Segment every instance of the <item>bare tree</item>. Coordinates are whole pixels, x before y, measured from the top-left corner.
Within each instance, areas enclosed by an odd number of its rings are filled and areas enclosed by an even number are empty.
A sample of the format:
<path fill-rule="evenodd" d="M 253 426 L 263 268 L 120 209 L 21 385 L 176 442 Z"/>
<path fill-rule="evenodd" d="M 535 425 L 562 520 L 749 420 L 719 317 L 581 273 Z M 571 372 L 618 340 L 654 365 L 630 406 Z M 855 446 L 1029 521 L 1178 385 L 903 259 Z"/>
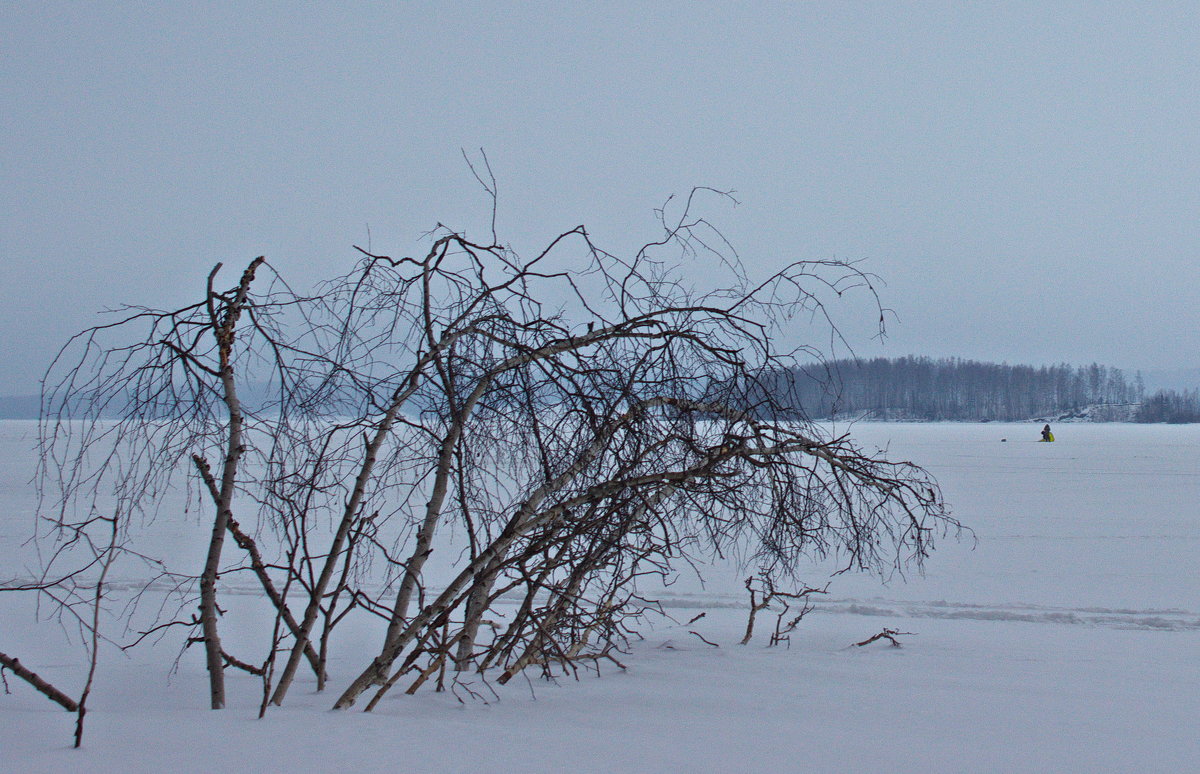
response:
<path fill-rule="evenodd" d="M 768 645 L 773 646 L 789 640 L 789 636 L 805 615 L 813 610 L 810 595 L 827 593 L 828 585 L 820 589 L 805 586 L 795 591 L 789 592 L 776 589 L 773 574 L 764 573 L 758 578 L 750 577 L 746 579 L 744 584 L 750 596 L 750 601 L 746 632 L 739 644 L 746 645 L 751 641 L 758 613 L 771 607 L 774 602 L 777 606 L 776 623 Z M 802 603 L 800 609 L 794 612 L 791 605 L 796 602 Z M 785 617 L 794 614 L 784 623 Z"/>
<path fill-rule="evenodd" d="M 929 475 L 914 465 L 875 456 L 809 422 L 779 387 L 779 374 L 820 353 L 814 348 L 777 349 L 781 329 L 817 323 L 837 341 L 827 302 L 857 287 L 874 300 L 873 278 L 852 263 L 800 260 L 756 281 L 697 208 L 700 197 L 722 194 L 702 188 L 660 210 L 661 236 L 624 258 L 602 250 L 582 226 L 564 232 L 528 259 L 491 238 L 481 242 L 440 227 L 423 257 L 393 258 L 364 251 L 353 269 L 302 296 L 292 292 L 261 258 L 252 261 L 232 290 L 213 289 L 220 265 L 209 274 L 203 300 L 173 312 L 132 308 L 117 322 L 79 334 L 52 367 L 43 425 L 43 481 L 65 524 L 78 503 L 115 502 L 123 514 L 153 513 L 167 488 L 189 479 L 214 513 L 205 563 L 192 575 L 171 569 L 173 582 L 200 613 L 158 622 L 153 631 L 182 625 L 205 647 L 213 708 L 224 706 L 223 670 L 241 665 L 263 680 L 264 706 L 283 703 L 306 662 L 319 690 L 325 688 L 333 629 L 352 612 L 379 618 L 382 641 L 334 703 L 346 709 L 371 690 L 368 710 L 400 682 L 410 694 L 425 685 L 476 696 L 493 674 L 501 685 L 531 666 L 550 676 L 613 664 L 640 620 L 658 609 L 650 588 L 715 555 L 735 551 L 757 566 L 768 597 L 801 600 L 815 589 L 783 593 L 809 557 L 837 556 L 846 567 L 881 571 L 923 561 L 938 534 L 957 529 Z M 254 577 L 276 613 L 264 626 L 261 660 L 243 660 L 223 650 L 219 630 L 221 580 L 237 572 Z M 457 558 L 433 572 L 438 550 Z M 232 558 L 223 546 L 227 532 L 239 550 Z M 774 642 L 787 635 L 781 616 Z M 131 518 L 121 539 L 134 539 Z"/>
<path fill-rule="evenodd" d="M 228 531 L 248 556 L 247 570 L 254 573 L 290 628 L 296 624 L 255 543 L 234 516 L 235 495 L 258 474 L 247 471 L 246 457 L 253 456 L 256 470 L 274 470 L 289 445 L 303 441 L 292 429 L 292 406 L 305 398 L 297 380 L 302 374 L 269 344 L 280 339 L 276 318 L 298 303 L 289 293 L 276 289 L 251 297 L 251 286 L 266 261 L 258 257 L 249 264 L 233 289 L 220 292 L 213 287 L 220 263 L 209 274 L 203 299 L 173 312 L 134 307 L 115 322 L 89 329 L 70 340 L 50 367 L 43 397 L 40 483 L 43 506 L 60 530 L 80 529 L 71 515 L 83 503 L 88 512 L 109 508 L 120 515 L 121 543 L 130 543 L 130 530 L 156 514 L 163 495 L 189 472 L 199 479 L 198 496 L 210 498 L 213 518 L 204 564 L 193 577 L 198 594 L 197 616 L 168 623 L 194 627 L 198 633 L 187 641 L 203 643 L 210 680 L 210 701 L 214 710 L 225 705 L 224 668 L 245 663 L 221 649 L 217 581 L 223 566 L 224 537 Z M 248 409 L 240 393 L 242 375 L 234 366 L 239 365 L 272 382 L 279 395 Z M 176 585 L 187 584 L 159 562 L 150 583 L 168 573 Z M 248 331 L 238 331 L 244 315 L 249 317 Z M 215 474 L 208 459 L 220 461 Z"/>
<path fill-rule="evenodd" d="M 78 699 L 72 697 L 25 665 L 15 656 L 0 651 L 0 676 L 7 669 L 50 700 L 76 715 L 74 747 L 81 747 L 89 699 L 95 679 L 102 637 L 100 620 L 106 611 L 106 581 L 112 567 L 122 553 L 118 516 L 93 515 L 78 523 L 53 521 L 47 537 L 54 544 L 40 578 L 29 582 L 11 581 L 0 585 L 0 592 L 33 593 L 49 599 L 60 623 L 77 634 L 85 652 L 86 674 Z M 68 570 L 62 566 L 74 564 Z"/>

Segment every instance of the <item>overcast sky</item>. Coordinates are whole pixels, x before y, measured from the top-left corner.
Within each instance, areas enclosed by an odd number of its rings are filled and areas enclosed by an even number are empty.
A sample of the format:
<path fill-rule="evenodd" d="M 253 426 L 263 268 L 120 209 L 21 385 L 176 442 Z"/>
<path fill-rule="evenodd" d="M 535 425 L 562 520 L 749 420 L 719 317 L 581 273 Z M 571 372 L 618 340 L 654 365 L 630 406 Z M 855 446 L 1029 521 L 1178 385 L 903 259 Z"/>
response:
<path fill-rule="evenodd" d="M 652 209 L 696 184 L 734 190 L 741 205 L 708 211 L 750 265 L 763 272 L 795 259 L 861 259 L 887 281 L 883 301 L 897 312 L 885 344 L 857 339 L 859 354 L 955 356 L 1022 363 L 1093 362 L 1135 370 L 1199 366 L 1200 268 L 1200 3 L 1031 3 L 383 3 L 5 3 L 0 6 L 0 329 L 3 333 L 0 393 L 31 393 L 53 349 L 105 308 L 128 302 L 164 306 L 196 299 L 214 262 L 239 265 L 262 253 L 299 286 L 349 267 L 355 243 L 394 255 L 421 252 L 421 235 L 439 222 L 483 233 L 489 208 L 461 158 L 461 149 L 485 148 L 500 182 L 500 238 L 529 253 L 559 232 L 585 222 L 599 242 L 619 249 L 656 237 Z"/>

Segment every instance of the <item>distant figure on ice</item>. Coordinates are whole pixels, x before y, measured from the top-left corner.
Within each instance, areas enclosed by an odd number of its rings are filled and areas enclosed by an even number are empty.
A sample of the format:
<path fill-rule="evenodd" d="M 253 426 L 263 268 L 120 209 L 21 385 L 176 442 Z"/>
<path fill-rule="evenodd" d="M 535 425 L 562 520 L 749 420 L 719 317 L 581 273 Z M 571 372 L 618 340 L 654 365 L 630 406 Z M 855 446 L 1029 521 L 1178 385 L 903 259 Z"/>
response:
<path fill-rule="evenodd" d="M 1041 437 L 1040 442 L 1054 442 L 1054 437 L 1049 424 L 1046 424 L 1043 428 L 1041 432 Z"/>

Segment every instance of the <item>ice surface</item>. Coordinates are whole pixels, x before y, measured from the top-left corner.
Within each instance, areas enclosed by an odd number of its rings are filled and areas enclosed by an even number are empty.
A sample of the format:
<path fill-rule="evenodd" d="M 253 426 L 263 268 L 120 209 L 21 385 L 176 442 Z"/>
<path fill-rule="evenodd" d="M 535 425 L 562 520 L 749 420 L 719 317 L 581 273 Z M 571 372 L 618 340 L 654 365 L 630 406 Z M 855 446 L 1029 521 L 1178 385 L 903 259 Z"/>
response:
<path fill-rule="evenodd" d="M 171 674 L 177 643 L 121 654 L 105 651 L 82 751 L 68 750 L 73 719 L 10 675 L 11 695 L 0 695 L 0 770 L 121 772 L 280 771 L 899 771 L 1189 771 L 1200 757 L 1195 724 L 1200 711 L 1200 434 L 1198 426 L 1066 425 L 1055 427 L 1056 444 L 1036 444 L 1040 424 L 859 424 L 852 429 L 860 440 L 927 467 L 938 477 L 958 517 L 974 528 L 977 541 L 943 539 L 922 575 L 890 579 L 840 575 L 784 648 L 763 648 L 770 617 L 760 618 L 758 642 L 738 647 L 746 612 L 739 568 L 718 567 L 706 573 L 705 584 L 687 578 L 664 594 L 669 613 L 680 622 L 707 613 L 691 627 L 660 620 L 623 659 L 627 672 L 605 665 L 601 679 L 512 681 L 488 704 L 441 694 L 389 695 L 372 714 L 330 712 L 333 697 L 299 684 L 284 707 L 257 721 L 258 682 L 246 675 L 230 673 L 230 710 L 207 711 L 202 653 L 188 651 Z M 0 575 L 17 574 L 30 555 L 19 543 L 30 533 L 32 423 L 3 422 L 0 430 Z M 30 600 L 0 594 L 0 646 L 72 692 L 82 680 L 81 664 L 55 623 L 35 624 Z M 360 667 L 378 632 L 362 629 L 345 633 L 331 683 L 339 687 Z M 883 641 L 861 648 L 851 646 L 886 627 L 912 633 L 895 649 Z M 201 525 L 166 519 L 155 539 L 167 544 Z M 241 620 L 232 613 L 225 627 L 236 648 Z M 829 567 L 813 567 L 806 580 L 822 584 Z M 688 630 L 721 645 L 711 648 Z"/>

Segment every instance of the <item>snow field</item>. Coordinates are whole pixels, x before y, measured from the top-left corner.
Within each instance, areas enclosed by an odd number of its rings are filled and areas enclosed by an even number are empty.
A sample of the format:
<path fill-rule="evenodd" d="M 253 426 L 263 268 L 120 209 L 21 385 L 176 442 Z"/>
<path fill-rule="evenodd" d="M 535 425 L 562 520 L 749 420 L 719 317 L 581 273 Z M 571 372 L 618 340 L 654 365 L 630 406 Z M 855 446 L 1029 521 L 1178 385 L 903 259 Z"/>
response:
<path fill-rule="evenodd" d="M 738 646 L 747 619 L 741 569 L 725 566 L 709 571 L 704 586 L 687 577 L 663 594 L 671 620 L 654 621 L 622 659 L 628 671 L 603 663 L 600 679 L 513 680 L 486 703 L 431 692 L 408 698 L 396 690 L 372 713 L 328 711 L 334 697 L 300 683 L 285 706 L 256 720 L 260 686 L 250 675 L 230 673 L 230 710 L 209 712 L 202 653 L 189 650 L 171 673 L 177 641 L 123 655 L 105 651 L 82 750 L 68 750 L 73 719 L 10 675 L 11 695 L 0 695 L 0 770 L 18 772 L 381 771 L 700 771 L 1095 772 L 1196 770 L 1200 748 L 1194 724 L 1200 715 L 1200 512 L 1200 426 L 1056 425 L 1056 444 L 1034 444 L 1040 425 L 861 425 L 852 428 L 859 440 L 928 467 L 939 479 L 958 517 L 974 528 L 977 541 L 942 539 L 924 574 L 889 581 L 849 575 L 838 576 L 785 647 L 764 648 L 774 616 L 761 612 L 754 643 Z M 31 601 L 0 594 L 0 646 L 72 693 L 82 680 L 79 662 L 54 623 L 35 624 Z M 0 426 L 0 568 L 9 576 L 24 555 L 14 539 L 28 536 L 28 428 L 4 422 Z M 331 679 L 335 690 L 358 671 L 379 636 L 366 624 L 343 633 Z M 852 647 L 885 627 L 911 633 L 895 649 L 884 641 Z M 225 624 L 233 649 L 251 612 L 240 608 Z M 804 575 L 809 584 L 822 585 L 832 564 Z M 721 645 L 711 648 L 688 630 Z"/>

